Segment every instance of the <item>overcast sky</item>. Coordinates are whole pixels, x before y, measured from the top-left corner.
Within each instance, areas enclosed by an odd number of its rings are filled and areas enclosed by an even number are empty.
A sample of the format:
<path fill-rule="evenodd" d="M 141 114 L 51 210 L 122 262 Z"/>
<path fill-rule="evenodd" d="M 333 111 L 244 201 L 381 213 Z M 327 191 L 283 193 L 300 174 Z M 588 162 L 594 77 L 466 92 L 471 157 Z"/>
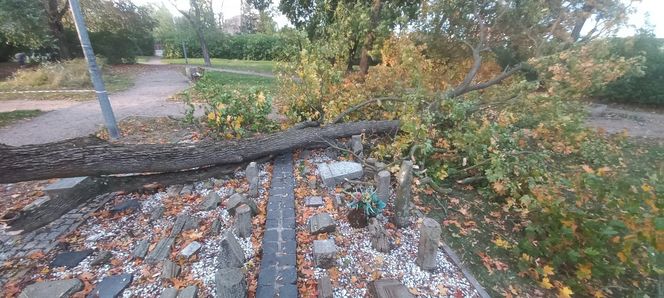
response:
<path fill-rule="evenodd" d="M 655 26 L 655 32 L 658 37 L 664 38 L 664 0 L 642 0 L 633 4 L 637 11 L 631 18 L 629 28 L 622 29 L 619 35 L 624 36 L 632 35 L 636 28 L 642 27 L 646 21 L 646 15 L 649 22 Z M 226 19 L 240 14 L 241 0 L 212 0 L 215 12 L 217 13 L 221 11 Z M 160 3 L 164 3 L 175 16 L 179 13 L 173 7 L 170 0 L 132 0 L 135 4 Z M 280 27 L 289 24 L 287 20 L 283 15 L 279 14 L 276 8 L 279 0 L 273 0 L 273 10 L 275 13 L 275 20 Z M 180 9 L 185 9 L 188 7 L 188 0 L 174 0 Z"/>

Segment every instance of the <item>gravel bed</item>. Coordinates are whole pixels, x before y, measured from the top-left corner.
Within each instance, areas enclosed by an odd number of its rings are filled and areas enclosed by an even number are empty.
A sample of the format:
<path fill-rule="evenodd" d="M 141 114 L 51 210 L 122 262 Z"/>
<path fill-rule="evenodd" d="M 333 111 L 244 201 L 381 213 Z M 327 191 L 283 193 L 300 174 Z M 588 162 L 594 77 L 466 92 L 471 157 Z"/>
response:
<path fill-rule="evenodd" d="M 385 216 L 380 215 L 376 218 L 383 224 L 389 234 L 393 249 L 388 253 L 382 253 L 372 249 L 368 229 L 351 227 L 346 217 L 349 208 L 345 206 L 337 210 L 324 210 L 332 215 L 337 225 L 337 231 L 322 238 L 334 239 L 338 249 L 336 266 L 330 269 L 311 268 L 299 268 L 301 272 L 305 270 L 313 270 L 313 280 L 327 274 L 332 278 L 334 297 L 366 297 L 368 283 L 373 280 L 391 278 L 401 281 L 416 297 L 480 297 L 460 270 L 440 248 L 437 256 L 438 266 L 432 271 L 421 270 L 415 261 L 417 255 L 419 238 L 418 219 L 414 217 L 410 218 L 412 223 L 409 227 L 397 229 L 389 222 L 387 217 L 391 212 L 393 196 L 385 210 Z M 300 171 L 308 171 L 305 175 L 316 175 L 321 182 L 314 164 L 321 162 L 326 162 L 330 160 L 322 151 L 312 151 L 306 162 L 301 159 L 295 161 Z M 303 253 L 307 264 L 313 264 L 313 254 L 310 245 L 306 245 L 298 253 Z M 298 213 L 310 212 L 311 207 L 305 207 L 303 203 L 304 197 L 296 193 Z M 329 200 L 337 195 L 338 189 L 318 190 L 318 195 L 323 194 Z M 298 233 L 308 233 L 308 227 L 305 220 L 298 220 Z M 300 186 L 307 181 L 307 177 L 299 176 Z M 312 213 L 323 212 L 324 207 L 320 207 Z M 315 240 L 321 238 L 314 236 Z M 347 195 L 341 194 L 346 199 Z"/>
<path fill-rule="evenodd" d="M 182 287 L 197 285 L 199 289 L 199 297 L 213 296 L 215 292 L 214 280 L 222 235 L 233 226 L 233 218 L 223 206 L 210 211 L 198 211 L 197 206 L 210 191 L 215 191 L 224 202 L 234 191 L 246 191 L 247 185 L 243 171 L 237 171 L 231 179 L 212 179 L 208 181 L 194 183 L 194 193 L 190 196 L 169 196 L 166 190 L 150 194 L 141 194 L 135 193 L 118 195 L 92 216 L 76 230 L 62 239 L 58 247 L 46 257 L 39 260 L 36 269 L 31 276 L 33 280 L 53 280 L 71 278 L 80 278 L 89 288 L 102 280 L 104 276 L 126 273 L 134 273 L 133 282 L 123 293 L 122 297 L 158 297 L 164 288 L 172 286 L 177 282 Z M 132 253 L 137 243 L 145 239 L 149 240 L 151 251 L 161 238 L 167 237 L 178 214 L 188 214 L 201 219 L 199 229 L 183 232 L 177 239 L 167 258 L 181 265 L 181 272 L 176 280 L 165 280 L 161 278 L 162 263 L 148 264 L 139 259 L 132 259 Z M 262 233 L 262 228 L 257 228 L 254 220 L 254 236 L 245 238 L 237 237 L 247 259 L 244 267 L 252 278 L 256 276 L 257 268 L 260 247 L 253 243 L 260 243 L 257 233 Z M 84 250 L 91 249 L 96 251 L 73 268 L 48 268 L 49 262 L 60 252 Z M 267 188 L 271 176 L 268 172 L 271 166 L 262 163 L 259 167 L 260 182 L 259 195 L 255 202 L 260 206 L 265 206 L 267 199 Z M 129 199 L 139 200 L 141 206 L 141 210 L 111 214 L 109 210 L 116 204 Z M 178 260 L 178 254 L 185 246 L 195 240 L 203 245 L 196 255 L 188 260 Z M 90 263 L 100 251 L 110 251 L 112 255 L 111 261 L 101 266 L 92 267 Z M 211 236 L 209 230 L 211 223 L 217 218 L 221 220 L 221 233 Z M 160 219 L 150 220 L 153 209 L 159 206 L 164 206 L 166 210 Z"/>

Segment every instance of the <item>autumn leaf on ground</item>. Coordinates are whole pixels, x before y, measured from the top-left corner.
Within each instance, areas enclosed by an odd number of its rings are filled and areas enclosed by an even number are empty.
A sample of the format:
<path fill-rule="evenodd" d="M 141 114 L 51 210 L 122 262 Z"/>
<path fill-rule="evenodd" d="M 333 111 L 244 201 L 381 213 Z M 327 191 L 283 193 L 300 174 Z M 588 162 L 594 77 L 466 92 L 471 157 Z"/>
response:
<path fill-rule="evenodd" d="M 548 277 L 544 277 L 540 283 L 540 286 L 545 289 L 549 289 L 553 288 L 553 284 L 550 281 Z"/>
<path fill-rule="evenodd" d="M 566 286 L 559 289 L 559 293 L 558 297 L 563 298 L 570 298 L 573 293 L 571 289 L 568 287 Z"/>

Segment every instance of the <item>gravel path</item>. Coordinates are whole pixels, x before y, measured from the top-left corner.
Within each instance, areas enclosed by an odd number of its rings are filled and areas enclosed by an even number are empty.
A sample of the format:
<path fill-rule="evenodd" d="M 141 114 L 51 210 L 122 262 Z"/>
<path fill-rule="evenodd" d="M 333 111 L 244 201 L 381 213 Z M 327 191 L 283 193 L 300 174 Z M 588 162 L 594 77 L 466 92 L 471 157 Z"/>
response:
<path fill-rule="evenodd" d="M 638 137 L 658 139 L 664 139 L 664 115 L 655 111 L 649 111 L 629 110 L 621 107 L 617 107 L 598 104 L 589 106 L 590 116 L 587 120 L 587 124 L 592 127 L 601 128 L 612 134 L 621 132 L 626 130 L 629 137 Z"/>
<path fill-rule="evenodd" d="M 36 101 L 26 102 L 22 104 L 24 108 L 42 109 L 42 103 L 45 110 L 56 109 L 38 117 L 0 129 L 0 143 L 17 146 L 19 145 L 45 143 L 89 135 L 93 133 L 103 126 L 103 120 L 98 101 L 93 100 L 80 103 L 63 102 L 61 106 L 56 103 Z M 183 103 L 166 100 L 168 97 L 188 87 L 188 81 L 178 69 L 174 67 L 165 66 L 155 68 L 139 75 L 136 80 L 135 86 L 125 91 L 110 95 L 111 102 L 117 121 L 130 116 L 140 116 L 149 117 L 172 116 L 179 117 L 183 116 L 186 108 Z M 8 102 L 2 101 L 0 105 L 0 111 L 20 104 L 13 101 Z"/>

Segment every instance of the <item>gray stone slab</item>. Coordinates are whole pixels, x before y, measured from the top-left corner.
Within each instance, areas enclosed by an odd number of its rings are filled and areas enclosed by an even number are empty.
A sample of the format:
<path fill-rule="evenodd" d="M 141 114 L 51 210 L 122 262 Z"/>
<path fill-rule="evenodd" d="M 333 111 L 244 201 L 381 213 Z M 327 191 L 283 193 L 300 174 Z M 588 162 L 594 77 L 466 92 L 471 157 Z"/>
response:
<path fill-rule="evenodd" d="M 160 240 L 152 251 L 146 256 L 145 261 L 148 263 L 154 263 L 159 262 L 167 257 L 170 253 L 170 251 L 174 243 L 174 238 L 169 237 Z"/>
<path fill-rule="evenodd" d="M 318 169 L 320 177 L 323 182 L 327 187 L 331 188 L 345 181 L 344 179 L 358 179 L 363 176 L 363 172 L 362 165 L 358 163 L 354 162 L 344 161 L 334 162 L 328 164 L 324 163 L 318 164 Z"/>
<path fill-rule="evenodd" d="M 327 233 L 336 231 L 336 224 L 330 214 L 326 213 L 321 213 L 311 216 L 308 221 L 309 223 L 309 230 L 311 234 Z"/>
<path fill-rule="evenodd" d="M 92 254 L 93 250 L 82 250 L 84 251 L 67 252 L 61 253 L 56 256 L 55 259 L 51 262 L 50 267 L 63 267 L 71 268 L 77 266 L 80 262 L 86 258 L 91 254 Z"/>
<path fill-rule="evenodd" d="M 198 290 L 197 286 L 191 285 L 181 290 L 177 296 L 177 298 L 196 298 L 198 294 Z"/>
<path fill-rule="evenodd" d="M 227 208 L 230 214 L 234 215 L 235 211 L 235 207 L 236 208 L 242 204 L 244 204 L 248 205 L 251 209 L 253 215 L 259 214 L 258 213 L 258 208 L 253 199 L 247 198 L 243 195 L 238 193 L 235 193 L 229 198 L 227 204 Z"/>
<path fill-rule="evenodd" d="M 22 210 L 25 211 L 29 211 L 34 209 L 49 201 L 51 197 L 45 196 L 37 199 L 32 202 L 24 207 Z"/>
<path fill-rule="evenodd" d="M 137 200 L 133 199 L 129 199 L 117 204 L 110 209 L 110 212 L 115 213 L 132 210 L 132 211 L 136 211 L 141 209 L 141 203 Z"/>
<path fill-rule="evenodd" d="M 83 284 L 79 279 L 68 279 L 66 280 L 61 280 L 38 282 L 27 286 L 18 297 L 21 298 L 42 298 L 46 297 L 61 298 L 70 297 L 74 293 L 82 290 Z"/>
<path fill-rule="evenodd" d="M 391 172 L 384 170 L 377 173 L 375 177 L 375 181 L 377 185 L 376 190 L 376 195 L 381 201 L 386 202 L 389 200 L 391 189 Z"/>
<path fill-rule="evenodd" d="M 208 193 L 203 201 L 198 207 L 198 210 L 204 211 L 208 211 L 213 210 L 218 207 L 221 202 L 221 199 L 219 195 L 213 190 Z"/>
<path fill-rule="evenodd" d="M 179 236 L 182 231 L 184 230 L 185 226 L 190 219 L 190 216 L 186 214 L 181 214 L 177 216 L 174 224 L 170 234 L 170 237 L 175 237 Z"/>
<path fill-rule="evenodd" d="M 178 196 L 180 193 L 183 187 L 182 185 L 170 185 L 166 190 L 167 196 L 170 197 Z"/>
<path fill-rule="evenodd" d="M 79 185 L 91 180 L 88 176 L 84 177 L 79 177 L 63 178 L 45 187 L 44 191 L 48 196 L 52 198 L 58 195 L 66 193 L 70 191 Z"/>
<path fill-rule="evenodd" d="M 187 259 L 189 258 L 198 252 L 202 246 L 202 244 L 196 241 L 193 241 L 180 251 L 179 255 L 184 258 Z"/>
<path fill-rule="evenodd" d="M 191 230 L 198 229 L 202 220 L 201 218 L 194 216 L 190 216 L 186 222 L 183 228 L 183 230 Z"/>
<path fill-rule="evenodd" d="M 238 268 L 242 267 L 246 260 L 243 250 L 235 236 L 231 232 L 226 232 L 223 237 L 221 241 L 221 249 L 218 256 L 218 268 Z"/>
<path fill-rule="evenodd" d="M 146 255 L 149 247 L 150 242 L 147 239 L 143 239 L 138 243 L 132 252 L 132 256 L 135 258 L 145 258 Z"/>
<path fill-rule="evenodd" d="M 256 162 L 251 162 L 247 167 L 245 172 L 248 183 L 249 184 L 248 193 L 247 193 L 249 197 L 257 197 L 259 193 L 258 191 L 259 185 L 259 170 L 257 165 Z"/>
<path fill-rule="evenodd" d="M 179 194 L 181 196 L 188 196 L 193 194 L 193 185 L 185 185 L 187 186 L 183 186 Z"/>
<path fill-rule="evenodd" d="M 236 232 L 238 236 L 243 238 L 250 237 L 252 233 L 252 213 L 250 207 L 245 204 L 242 204 L 236 208 L 235 217 L 235 226 Z"/>
<path fill-rule="evenodd" d="M 318 267 L 328 269 L 335 265 L 336 261 L 337 248 L 333 240 L 328 239 L 326 240 L 314 240 L 313 245 L 313 252 L 314 264 Z"/>
<path fill-rule="evenodd" d="M 169 260 L 165 260 L 162 269 L 161 278 L 163 279 L 167 279 L 176 277 L 180 274 L 181 267 L 175 263 Z"/>
<path fill-rule="evenodd" d="M 157 206 L 153 209 L 151 214 L 150 219 L 152 221 L 160 219 L 163 215 L 165 210 L 165 207 L 162 205 L 158 205 L 160 206 Z"/>
<path fill-rule="evenodd" d="M 121 295 L 125 288 L 127 288 L 133 279 L 133 274 L 119 274 L 121 275 L 116 275 L 104 277 L 100 283 L 96 285 L 95 289 L 87 297 L 111 298 L 115 298 Z"/>
<path fill-rule="evenodd" d="M 399 281 L 394 279 L 383 279 L 370 282 L 368 286 L 368 296 L 374 298 L 412 298 L 416 297 L 408 290 L 408 288 Z"/>
<path fill-rule="evenodd" d="M 324 202 L 323 197 L 319 196 L 310 196 L 305 198 L 305 206 L 310 207 L 319 207 L 324 205 Z"/>
<path fill-rule="evenodd" d="M 215 236 L 219 234 L 221 229 L 221 223 L 220 219 L 217 218 L 212 222 L 210 230 L 210 235 Z"/>
<path fill-rule="evenodd" d="M 176 298 L 177 296 L 178 290 L 174 288 L 170 287 L 171 288 L 165 288 L 162 292 L 160 296 L 160 298 Z"/>
<path fill-rule="evenodd" d="M 317 297 L 320 298 L 333 298 L 333 289 L 331 281 L 329 275 L 325 274 L 318 279 L 317 284 L 317 290 L 318 294 Z"/>
<path fill-rule="evenodd" d="M 111 252 L 107 251 L 102 251 L 98 253 L 98 254 L 90 263 L 91 266 L 96 266 L 104 264 L 109 261 L 112 257 L 113 256 Z"/>
<path fill-rule="evenodd" d="M 438 245 L 440 241 L 442 232 L 440 224 L 435 220 L 431 218 L 425 218 L 420 228 L 420 237 L 418 247 L 418 251 L 416 260 L 416 264 L 424 270 L 434 270 L 437 266 L 437 253 L 439 252 Z"/>
<path fill-rule="evenodd" d="M 216 295 L 215 297 L 220 298 L 243 298 L 247 297 L 247 286 L 246 279 L 242 270 L 238 268 L 226 268 L 222 269 L 219 269 L 215 275 Z"/>

